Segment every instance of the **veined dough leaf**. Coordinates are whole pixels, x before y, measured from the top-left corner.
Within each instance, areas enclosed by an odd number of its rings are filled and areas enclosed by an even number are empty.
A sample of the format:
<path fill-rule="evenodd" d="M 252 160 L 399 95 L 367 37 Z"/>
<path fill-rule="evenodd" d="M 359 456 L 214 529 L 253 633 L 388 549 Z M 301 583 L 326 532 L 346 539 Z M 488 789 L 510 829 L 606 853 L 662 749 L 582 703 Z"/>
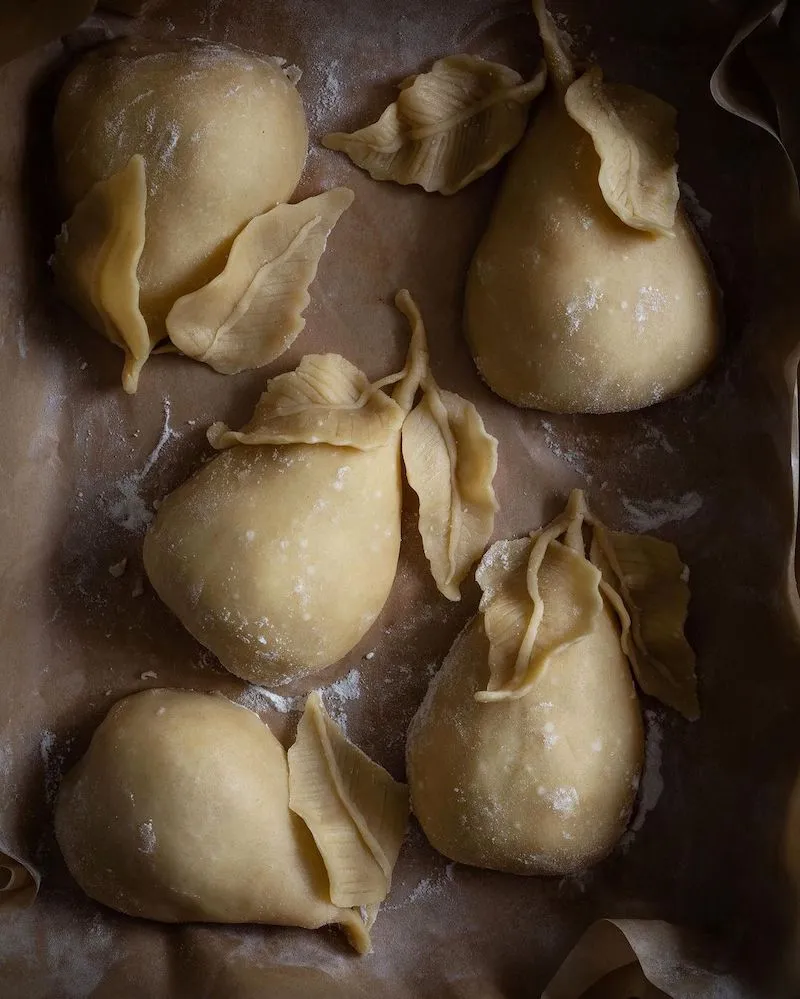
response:
<path fill-rule="evenodd" d="M 441 391 L 429 380 L 423 399 L 409 415 L 402 426 L 402 451 L 408 482 L 419 497 L 419 528 L 425 552 L 438 588 L 449 600 L 460 600 L 460 585 L 472 566 L 482 555 L 491 536 L 498 507 L 492 484 L 497 468 L 497 440 L 486 432 L 480 415 L 472 403 L 451 392 Z"/>
<path fill-rule="evenodd" d="M 556 540 L 545 538 L 544 546 L 537 550 L 537 537 L 520 541 L 502 541 L 491 547 L 475 576 L 485 592 L 480 607 L 484 617 L 484 628 L 490 644 L 489 663 L 490 675 L 486 690 L 476 693 L 477 700 L 489 701 L 523 697 L 530 692 L 556 656 L 591 633 L 602 609 L 602 599 L 599 589 L 601 573 L 579 553 Z"/>
<path fill-rule="evenodd" d="M 400 435 L 400 430 L 428 368 L 428 356 L 424 327 L 408 292 L 400 291 L 396 298 L 397 306 L 412 320 L 412 334 L 404 369 L 371 383 L 358 368 L 337 354 L 306 355 L 294 371 L 279 375 L 270 380 L 255 409 L 252 418 L 241 431 L 232 431 L 222 422 L 209 427 L 208 438 L 213 447 L 221 449 L 240 444 L 262 444 L 322 443 L 368 450 L 384 446 Z M 382 390 L 391 385 L 395 386 L 391 397 Z M 417 316 L 413 322 L 411 309 Z"/>
<path fill-rule="evenodd" d="M 340 907 L 368 906 L 382 901 L 389 892 L 392 872 L 405 834 L 409 811 L 408 790 L 345 738 L 326 712 L 318 692 L 309 695 L 305 711 L 298 727 L 297 739 L 288 754 L 289 768 L 290 807 L 307 825 L 323 858 L 329 877 L 331 902 Z"/>
<path fill-rule="evenodd" d="M 575 72 L 572 58 L 568 50 L 563 36 L 555 24 L 546 6 L 545 0 L 533 0 L 533 11 L 538 23 L 539 31 L 544 51 L 545 61 L 548 74 L 558 90 L 563 93 L 575 79 Z"/>
<path fill-rule="evenodd" d="M 0 912 L 7 912 L 30 907 L 34 902 L 38 893 L 40 877 L 36 871 L 7 853 L 0 851 Z"/>
<path fill-rule="evenodd" d="M 672 235 L 679 195 L 676 156 L 678 145 L 675 108 L 657 97 L 629 85 L 604 83 L 601 69 L 595 65 L 571 84 L 564 97 L 567 112 L 591 137 L 601 161 L 599 184 L 604 198 L 610 209 L 628 226 L 656 234 Z"/>
<path fill-rule="evenodd" d="M 140 372 L 156 341 L 151 338 L 139 307 L 139 285 L 137 270 L 145 240 L 146 175 L 144 157 L 135 154 L 124 168 L 105 180 L 98 181 L 78 205 L 58 236 L 52 266 L 59 292 L 87 321 L 91 326 L 124 351 L 126 356 L 122 377 L 123 387 L 128 394 L 136 391 Z"/>
<path fill-rule="evenodd" d="M 641 690 L 692 720 L 700 716 L 695 667 L 696 657 L 684 634 L 690 596 L 686 569 L 674 545 L 654 537 L 614 532 L 596 526 L 592 557 L 607 581 L 619 594 L 629 617 L 629 624 L 622 618 L 624 646 Z"/>
<path fill-rule="evenodd" d="M 563 513 L 529 539 L 498 542 L 488 550 L 475 574 L 483 593 L 480 610 L 490 647 L 488 689 L 476 692 L 476 699 L 485 701 L 524 696 L 555 654 L 590 633 L 605 599 L 620 621 L 620 647 L 628 658 L 640 688 L 690 719 L 699 717 L 694 654 L 683 632 L 690 597 L 686 568 L 674 546 L 654 537 L 608 531 L 587 507 L 582 491 L 574 489 Z"/>
<path fill-rule="evenodd" d="M 166 325 L 170 339 L 184 354 L 206 363 L 219 372 L 229 374 L 265 365 L 281 355 L 291 344 L 306 324 L 301 314 L 311 300 L 307 290 L 316 275 L 318 263 L 334 225 L 353 200 L 353 192 L 346 188 L 336 188 L 297 204 L 282 204 L 250 221 L 234 240 L 224 270 L 205 286 L 178 299 L 167 316 Z"/>
<path fill-rule="evenodd" d="M 456 394 L 439 389 L 429 370 L 426 333 L 420 312 L 410 294 L 405 289 L 397 295 L 396 303 L 412 327 L 409 367 L 412 372 L 395 392 L 396 400 L 402 393 L 405 407 L 411 406 L 418 384 L 423 387 L 423 399 L 406 418 L 402 428 L 402 451 L 407 478 L 419 499 L 419 529 L 437 588 L 450 600 L 460 600 L 459 587 L 472 565 L 481 557 L 491 536 L 498 507 L 492 483 L 497 469 L 497 440 L 487 433 L 480 415 L 474 405 Z"/>
<path fill-rule="evenodd" d="M 345 152 L 356 165 L 365 169 L 375 180 L 390 180 L 402 184 L 418 184 L 427 191 L 453 194 L 487 172 L 522 139 L 527 120 L 527 106 L 543 89 L 547 77 L 543 66 L 529 83 L 508 67 L 462 53 L 438 60 L 429 72 L 411 77 L 401 83 L 398 99 L 386 109 L 378 121 L 353 133 L 330 133 L 321 140 L 327 148 Z"/>
<path fill-rule="evenodd" d="M 485 633 L 490 644 L 488 663 L 490 673 L 487 689 L 492 692 L 507 689 L 511 684 L 520 648 L 533 612 L 533 606 L 527 586 L 527 568 L 531 553 L 532 543 L 530 538 L 500 540 L 492 545 L 485 554 L 476 571 L 476 580 L 484 593 L 480 603 Z"/>
<path fill-rule="evenodd" d="M 272 378 L 257 404 L 251 419 L 240 431 L 232 431 L 224 423 L 216 423 L 209 428 L 208 439 L 215 448 L 222 449 L 239 444 L 263 444 L 323 443 L 369 450 L 383 446 L 399 434 L 406 412 L 377 386 L 372 385 L 361 371 L 338 354 L 304 356 L 296 369 Z"/>

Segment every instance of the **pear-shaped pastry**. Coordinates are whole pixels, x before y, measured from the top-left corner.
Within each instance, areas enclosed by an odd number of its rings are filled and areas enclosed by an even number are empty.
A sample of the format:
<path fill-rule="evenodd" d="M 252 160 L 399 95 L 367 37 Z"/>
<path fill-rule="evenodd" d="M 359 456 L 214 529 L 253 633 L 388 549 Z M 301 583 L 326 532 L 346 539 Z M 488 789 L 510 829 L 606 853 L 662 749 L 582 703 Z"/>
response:
<path fill-rule="evenodd" d="M 633 676 L 643 690 L 693 718 L 697 713 L 693 654 L 682 633 L 689 597 L 684 568 L 673 545 L 653 538 L 608 532 L 588 511 L 581 492 L 575 490 L 563 515 L 527 539 L 499 541 L 488 550 L 476 573 L 483 593 L 479 614 L 458 637 L 411 724 L 406 750 L 413 809 L 433 846 L 458 862 L 521 874 L 562 874 L 579 871 L 604 858 L 625 830 L 636 795 L 643 759 L 643 725 Z"/>
<path fill-rule="evenodd" d="M 397 298 L 414 325 L 406 369 L 374 384 L 347 360 L 335 354 L 305 356 L 296 370 L 271 379 L 247 427 L 235 432 L 218 423 L 209 429 L 209 440 L 223 452 L 164 500 L 144 543 L 144 562 L 149 578 L 163 600 L 198 640 L 211 649 L 228 670 L 253 682 L 277 684 L 330 665 L 348 653 L 373 624 L 388 597 L 398 565 L 401 519 L 401 433 L 409 480 L 420 496 L 420 527 L 436 581 L 444 594 L 458 600 L 458 585 L 483 551 L 492 531 L 495 508 L 492 481 L 496 467 L 496 441 L 487 434 L 475 407 L 456 396 L 439 390 L 428 371 L 424 326 L 407 292 Z M 425 395 L 403 427 L 420 384 Z M 396 382 L 392 397 L 381 388 Z"/>
<path fill-rule="evenodd" d="M 549 85 L 526 135 L 514 155 L 487 230 L 474 256 L 467 281 L 465 319 L 467 338 L 480 373 L 494 391 L 515 405 L 551 411 L 598 413 L 640 409 L 681 392 L 703 375 L 718 353 L 720 338 L 717 295 L 707 260 L 679 203 L 675 157 L 677 146 L 674 109 L 656 97 L 630 86 L 607 83 L 596 65 L 578 77 L 541 0 L 535 2 L 549 70 Z"/>
<path fill-rule="evenodd" d="M 339 923 L 360 953 L 369 949 L 369 927 L 390 886 L 391 874 L 405 831 L 408 808 L 406 788 L 346 740 L 325 712 L 318 694 L 310 698 L 288 761 L 286 751 L 257 715 L 218 695 L 153 688 L 118 701 L 95 732 L 86 754 L 62 782 L 55 811 L 56 836 L 69 870 L 82 889 L 94 899 L 129 915 L 167 922 L 267 923 L 313 928 Z M 366 923 L 358 911 L 362 905 L 369 911 Z"/>
<path fill-rule="evenodd" d="M 305 160 L 308 137 L 301 99 L 280 60 L 263 58 L 231 46 L 200 42 L 171 43 L 126 39 L 101 47 L 82 60 L 68 77 L 59 96 L 54 125 L 60 187 L 70 216 L 56 244 L 53 266 L 59 290 L 92 326 L 125 351 L 124 387 L 133 392 L 150 350 L 168 334 L 177 349 L 226 373 L 266 364 L 284 350 L 302 327 L 301 313 L 329 232 L 352 200 L 352 193 L 341 188 L 298 205 L 282 205 L 296 188 Z"/>

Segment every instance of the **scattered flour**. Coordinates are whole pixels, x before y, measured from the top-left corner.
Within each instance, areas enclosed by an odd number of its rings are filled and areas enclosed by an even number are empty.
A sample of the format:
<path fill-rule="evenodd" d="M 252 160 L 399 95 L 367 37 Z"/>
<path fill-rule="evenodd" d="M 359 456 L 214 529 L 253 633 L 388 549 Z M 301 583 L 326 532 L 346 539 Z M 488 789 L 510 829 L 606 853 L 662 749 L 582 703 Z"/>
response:
<path fill-rule="evenodd" d="M 324 703 L 331 717 L 343 732 L 347 733 L 348 711 L 349 703 L 360 698 L 361 690 L 360 673 L 354 668 L 343 678 L 320 690 Z M 275 693 L 261 686 L 250 685 L 237 697 L 237 703 L 256 712 L 269 709 L 282 714 L 301 713 L 304 709 L 307 695 L 293 695 L 283 696 Z"/>
<path fill-rule="evenodd" d="M 640 501 L 635 504 L 626 497 L 622 496 L 622 504 L 628 514 L 631 526 L 639 533 L 647 533 L 657 529 L 667 524 L 689 520 L 696 515 L 703 505 L 703 498 L 696 492 L 686 492 L 676 500 Z"/>
<path fill-rule="evenodd" d="M 711 226 L 713 218 L 712 214 L 701 205 L 696 193 L 692 187 L 684 181 L 680 181 L 679 185 L 684 205 L 688 214 L 697 229 L 704 233 L 708 231 Z"/>
<path fill-rule="evenodd" d="M 565 304 L 565 313 L 570 334 L 577 333 L 583 324 L 587 313 L 596 310 L 604 297 L 598 281 L 587 280 L 585 292 L 574 296 Z"/>
<path fill-rule="evenodd" d="M 158 441 L 141 469 L 130 473 L 120 478 L 114 485 L 117 495 L 109 501 L 107 507 L 109 515 L 116 524 L 135 534 L 140 533 L 153 519 L 154 514 L 141 494 L 142 485 L 158 461 L 163 450 L 172 439 L 179 435 L 170 425 L 171 406 L 169 399 L 164 399 L 164 421 Z"/>
<path fill-rule="evenodd" d="M 138 833 L 140 844 L 138 848 L 139 852 L 147 854 L 153 853 L 157 845 L 157 841 L 152 818 L 151 818 L 140 824 L 138 828 Z"/>
<path fill-rule="evenodd" d="M 43 775 L 45 799 L 48 804 L 52 804 L 55 800 L 64 770 L 65 760 L 73 739 L 68 737 L 59 747 L 54 731 L 45 728 L 38 747 L 43 770 Z"/>
<path fill-rule="evenodd" d="M 320 86 L 316 89 L 313 100 L 308 102 L 307 111 L 309 118 L 309 128 L 313 132 L 326 130 L 334 125 L 335 118 L 342 100 L 343 85 L 341 76 L 342 68 L 340 59 L 332 59 L 327 66 Z"/>
<path fill-rule="evenodd" d="M 644 714 L 646 726 L 646 743 L 644 768 L 636 811 L 627 831 L 620 841 L 620 846 L 623 852 L 627 852 L 637 833 L 642 827 L 648 813 L 656 807 L 663 791 L 664 785 L 661 772 L 663 731 L 659 715 L 654 710 L 646 710 Z"/>

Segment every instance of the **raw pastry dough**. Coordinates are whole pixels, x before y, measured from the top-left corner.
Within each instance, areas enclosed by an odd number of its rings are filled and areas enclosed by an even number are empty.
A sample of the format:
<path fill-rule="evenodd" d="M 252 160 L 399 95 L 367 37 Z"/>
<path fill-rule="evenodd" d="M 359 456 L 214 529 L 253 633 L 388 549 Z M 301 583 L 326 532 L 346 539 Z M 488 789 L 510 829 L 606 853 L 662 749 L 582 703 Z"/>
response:
<path fill-rule="evenodd" d="M 577 490 L 562 515 L 528 539 L 497 542 L 487 553 L 475 575 L 483 591 L 480 613 L 457 639 L 410 727 L 407 748 L 408 773 L 414 811 L 433 846 L 458 862 L 523 874 L 562 874 L 581 870 L 605 857 L 625 830 L 638 787 L 644 749 L 641 713 L 631 674 L 632 666 L 643 689 L 696 716 L 694 657 L 682 633 L 688 596 L 683 567 L 673 547 L 664 542 L 608 532 L 590 513 Z"/>
<path fill-rule="evenodd" d="M 493 390 L 516 405 L 558 412 L 606 412 L 639 409 L 681 392 L 702 376 L 718 353 L 720 336 L 716 292 L 707 261 L 677 200 L 675 110 L 654 96 L 629 86 L 605 83 L 597 66 L 578 78 L 541 1 L 536 6 L 552 83 L 511 163 L 488 228 L 473 259 L 467 282 L 465 317 L 467 337 L 479 371 Z"/>
<path fill-rule="evenodd" d="M 54 265 L 60 286 L 94 326 L 129 353 L 126 387 L 131 392 L 149 349 L 166 335 L 166 318 L 178 298 L 191 294 L 217 278 L 202 305 L 211 309 L 208 323 L 239 287 L 244 299 L 234 298 L 231 306 L 246 312 L 254 283 L 264 285 L 263 269 L 299 239 L 294 258 L 306 258 L 305 285 L 312 279 L 327 236 L 346 203 L 318 207 L 315 244 L 300 238 L 315 214 L 296 219 L 280 215 L 266 223 L 257 219 L 233 242 L 246 224 L 290 196 L 299 180 L 307 150 L 307 129 L 300 97 L 278 60 L 259 57 L 230 46 L 201 42 L 168 43 L 126 39 L 103 47 L 84 58 L 66 80 L 59 97 L 54 125 L 60 184 L 68 209 L 74 212 L 57 243 Z M 127 302 L 133 295 L 141 313 L 136 322 L 150 332 L 144 349 L 139 331 L 130 339 L 127 325 L 109 321 L 107 296 L 97 286 L 98 269 L 108 291 L 116 287 Z M 194 350 L 184 321 L 180 347 L 195 356 L 208 350 L 208 343 Z M 245 347 L 238 367 L 265 362 Z M 125 254 L 110 258 L 110 250 L 135 229 L 136 239 L 125 238 Z M 263 319 L 263 297 L 251 318 Z M 227 358 L 219 370 L 239 370 Z M 225 266 L 231 246 L 238 247 L 236 257 Z M 136 184 L 128 177 L 138 160 Z"/>
<path fill-rule="evenodd" d="M 414 326 L 408 361 L 403 371 L 372 385 L 360 370 L 336 354 L 305 356 L 296 370 L 271 379 L 248 425 L 238 432 L 217 423 L 208 430 L 211 443 L 225 451 L 164 500 L 144 544 L 144 564 L 154 588 L 192 634 L 215 653 L 226 668 L 252 682 L 277 684 L 335 663 L 355 646 L 378 617 L 392 587 L 399 553 L 401 517 L 401 427 L 408 479 L 420 496 L 420 528 L 436 582 L 449 599 L 459 599 L 458 585 L 489 542 L 496 506 L 491 482 L 496 468 L 496 441 L 487 434 L 473 405 L 437 387 L 428 369 L 424 327 L 407 291 L 396 299 Z M 420 385 L 424 397 L 404 425 Z M 396 382 L 391 398 L 381 387 Z"/>
<path fill-rule="evenodd" d="M 351 134 L 331 133 L 323 137 L 323 146 L 345 152 L 355 164 L 366 169 L 375 180 L 390 180 L 402 184 L 419 184 L 425 191 L 453 195 L 496 165 L 522 139 L 527 119 L 527 106 L 543 89 L 546 77 L 544 65 L 530 82 L 524 83 L 519 74 L 505 66 L 470 55 L 460 54 L 438 60 L 429 72 L 410 77 L 400 84 L 400 96 L 384 112 L 378 121 Z"/>
<path fill-rule="evenodd" d="M 315 928 L 328 924 L 341 924 L 360 953 L 369 949 L 369 928 L 356 907 L 377 905 L 385 896 L 407 821 L 407 790 L 346 740 L 324 711 L 318 694 L 310 698 L 292 754 L 302 754 L 305 764 L 299 769 L 258 716 L 219 695 L 152 688 L 119 701 L 96 731 L 86 754 L 62 782 L 55 813 L 56 836 L 72 876 L 89 896 L 126 914 L 167 922 L 267 923 Z M 292 810 L 291 798 L 313 801 L 323 800 L 309 825 Z M 323 854 L 315 845 L 333 821 L 339 837 Z M 330 752 L 309 744 L 308 727 L 324 731 Z M 346 904 L 333 902 L 331 886 L 347 878 Z M 380 878 L 375 877 L 376 858 L 366 845 L 380 841 Z"/>

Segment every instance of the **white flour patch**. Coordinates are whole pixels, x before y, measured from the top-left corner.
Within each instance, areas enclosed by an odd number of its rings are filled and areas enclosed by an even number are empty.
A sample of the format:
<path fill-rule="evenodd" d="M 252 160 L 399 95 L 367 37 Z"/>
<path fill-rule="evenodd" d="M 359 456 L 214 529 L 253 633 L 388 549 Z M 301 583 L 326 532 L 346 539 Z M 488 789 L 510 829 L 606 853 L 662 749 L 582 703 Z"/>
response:
<path fill-rule="evenodd" d="M 359 699 L 361 692 L 360 673 L 354 668 L 344 677 L 319 691 L 328 712 L 333 720 L 343 732 L 347 733 L 348 712 L 350 703 Z M 257 713 L 269 709 L 282 714 L 301 713 L 305 707 L 307 695 L 279 695 L 261 686 L 251 685 L 238 696 L 235 702 Z"/>
<path fill-rule="evenodd" d="M 687 213 L 698 230 L 704 233 L 708 232 L 711 226 L 713 218 L 712 214 L 700 204 L 699 200 L 696 193 L 692 187 L 684 181 L 680 181 L 679 186 L 683 202 L 686 209 Z"/>
<path fill-rule="evenodd" d="M 627 852 L 637 833 L 642 827 L 648 814 L 656 807 L 663 791 L 664 784 L 661 772 L 663 732 L 659 715 L 654 710 L 646 710 L 644 714 L 646 726 L 646 739 L 645 760 L 638 802 L 634 816 L 625 834 L 620 841 L 620 846 L 623 852 Z"/>
<path fill-rule="evenodd" d="M 170 441 L 179 435 L 170 425 L 171 406 L 169 399 L 164 399 L 164 420 L 159 439 L 141 469 L 130 473 L 120 478 L 114 485 L 117 495 L 107 503 L 108 514 L 115 523 L 134 534 L 140 533 L 152 522 L 154 515 L 153 510 L 145 501 L 141 493 L 142 485 L 158 461 L 164 449 Z"/>
<path fill-rule="evenodd" d="M 309 127 L 311 132 L 324 131 L 334 126 L 337 113 L 342 100 L 343 86 L 341 76 L 342 65 L 339 59 L 332 59 L 327 67 L 320 86 L 316 90 L 312 99 L 307 103 L 307 110 L 309 118 Z"/>
<path fill-rule="evenodd" d="M 404 909 L 408 906 L 428 901 L 442 894 L 455 879 L 455 862 L 448 862 L 445 867 L 421 879 L 410 891 L 407 895 L 396 902 L 384 904 L 382 908 L 388 911 Z"/>
<path fill-rule="evenodd" d="M 544 435 L 544 442 L 549 451 L 557 458 L 567 464 L 586 477 L 590 483 L 592 478 L 586 474 L 585 469 L 586 456 L 575 441 L 570 444 L 559 438 L 558 430 L 550 420 L 542 420 L 541 424 Z"/>
<path fill-rule="evenodd" d="M 353 669 L 346 676 L 325 689 L 321 691 L 326 707 L 332 718 L 341 729 L 346 733 L 348 719 L 347 715 L 349 703 L 359 698 L 361 692 L 359 671 Z"/>
<path fill-rule="evenodd" d="M 621 497 L 623 506 L 627 513 L 630 525 L 639 533 L 647 533 L 668 524 L 689 520 L 697 514 L 703 505 L 703 498 L 696 492 L 686 492 L 675 500 L 641 501 L 634 503 L 626 497 Z"/>
<path fill-rule="evenodd" d="M 139 840 L 140 844 L 138 848 L 140 852 L 147 854 L 153 853 L 157 845 L 157 841 L 152 818 L 151 818 L 140 824 L 138 831 Z"/>
<path fill-rule="evenodd" d="M 579 331 L 588 313 L 596 310 L 603 298 L 603 294 L 598 282 L 587 279 L 584 293 L 575 296 L 568 301 L 564 307 L 569 333 L 573 334 Z"/>

